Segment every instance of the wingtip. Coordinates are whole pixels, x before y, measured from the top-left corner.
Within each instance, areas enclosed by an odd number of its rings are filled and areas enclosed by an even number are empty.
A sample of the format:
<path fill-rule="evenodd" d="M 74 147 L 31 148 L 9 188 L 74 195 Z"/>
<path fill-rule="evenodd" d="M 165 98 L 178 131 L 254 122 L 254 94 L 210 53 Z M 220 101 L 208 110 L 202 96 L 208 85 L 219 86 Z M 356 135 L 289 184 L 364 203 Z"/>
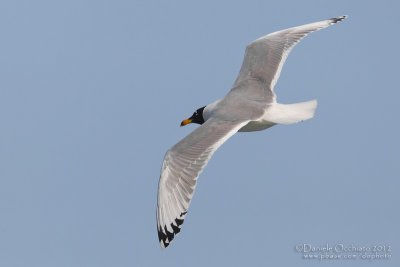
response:
<path fill-rule="evenodd" d="M 162 250 L 165 249 L 169 246 L 169 243 L 164 243 L 164 241 L 160 241 L 160 246 Z"/>
<path fill-rule="evenodd" d="M 347 15 L 342 15 L 344 16 L 341 16 L 333 18 L 330 19 L 332 24 L 334 24 L 342 21 L 348 17 Z"/>
<path fill-rule="evenodd" d="M 168 231 L 166 227 L 165 228 L 165 233 L 161 230 L 159 228 L 158 233 L 158 235 L 161 248 L 164 249 L 168 247 L 170 243 L 174 238 L 177 233 L 179 233 L 179 231 L 177 232 L 176 233 L 174 228 L 174 232 L 172 232 L 172 233 Z"/>
<path fill-rule="evenodd" d="M 176 218 L 174 222 L 176 224 L 172 223 L 170 224 L 172 229 L 172 232 L 168 231 L 168 230 L 165 224 L 164 229 L 160 226 L 157 227 L 158 232 L 158 236 L 161 248 L 163 249 L 167 248 L 170 244 L 171 242 L 180 231 L 181 229 L 181 225 L 182 225 L 184 221 L 184 217 L 187 213 L 187 211 L 185 211 L 180 214 L 180 218 Z"/>
<path fill-rule="evenodd" d="M 167 235 L 159 228 L 156 230 L 158 230 L 158 234 L 159 242 L 162 249 L 163 247 L 163 249 L 167 247 L 168 247 L 169 243 L 167 239 Z"/>

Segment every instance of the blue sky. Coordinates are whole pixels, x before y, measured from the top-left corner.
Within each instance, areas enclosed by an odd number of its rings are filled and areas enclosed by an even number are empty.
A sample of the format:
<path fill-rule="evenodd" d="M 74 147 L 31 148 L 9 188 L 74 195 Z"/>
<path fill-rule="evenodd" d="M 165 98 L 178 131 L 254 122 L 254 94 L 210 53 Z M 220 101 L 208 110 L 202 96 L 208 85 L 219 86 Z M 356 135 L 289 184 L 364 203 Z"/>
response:
<path fill-rule="evenodd" d="M 400 24 L 399 3 L 395 1 L 191 1 L 1 1 L 0 6 L 0 215 L 0 266 L 160 266 L 310 266 L 322 264 L 317 260 L 306 260 L 294 249 L 298 244 L 322 245 L 391 246 L 392 259 L 371 261 L 374 266 L 399 266 L 400 222 L 398 207 L 400 132 L 398 121 L 398 70 L 400 39 L 397 33 Z M 216 153 L 199 179 L 198 186 L 181 233 L 167 250 L 160 250 L 157 238 L 155 216 L 157 186 L 161 164 L 165 151 L 197 126 L 179 127 L 179 123 L 196 109 L 225 95 L 238 73 L 246 44 L 263 35 L 277 30 L 346 14 L 350 17 L 344 22 L 309 36 L 296 47 L 289 57 L 276 88 L 279 102 L 289 103 L 318 98 L 319 104 L 315 119 L 300 124 L 274 127 L 267 131 L 235 135 Z M 365 266 L 367 259 L 324 261 L 329 266 Z"/>

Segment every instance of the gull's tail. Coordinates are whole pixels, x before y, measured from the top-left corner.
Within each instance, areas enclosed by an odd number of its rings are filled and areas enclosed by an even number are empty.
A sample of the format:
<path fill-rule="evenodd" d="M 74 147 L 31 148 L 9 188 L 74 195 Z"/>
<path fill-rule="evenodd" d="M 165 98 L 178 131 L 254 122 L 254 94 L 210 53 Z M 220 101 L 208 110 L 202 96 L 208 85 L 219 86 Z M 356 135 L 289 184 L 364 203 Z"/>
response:
<path fill-rule="evenodd" d="M 317 107 L 317 102 L 318 101 L 314 100 L 304 102 L 292 104 L 284 104 L 274 103 L 267 111 L 264 117 L 265 120 L 278 124 L 290 124 L 295 123 L 313 118 L 315 111 Z"/>

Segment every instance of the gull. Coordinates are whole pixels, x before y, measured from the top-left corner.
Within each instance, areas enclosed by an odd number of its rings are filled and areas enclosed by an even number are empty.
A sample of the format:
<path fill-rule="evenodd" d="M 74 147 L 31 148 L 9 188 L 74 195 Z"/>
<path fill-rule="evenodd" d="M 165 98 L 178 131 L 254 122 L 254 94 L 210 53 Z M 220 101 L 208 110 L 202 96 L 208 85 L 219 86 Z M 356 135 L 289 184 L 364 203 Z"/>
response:
<path fill-rule="evenodd" d="M 239 73 L 232 88 L 224 98 L 207 105 L 196 110 L 191 117 L 182 121 L 181 127 L 191 123 L 196 123 L 201 125 L 166 152 L 162 165 L 158 188 L 157 210 L 156 215 L 158 236 L 161 247 L 166 248 L 180 231 L 189 207 L 196 186 L 197 178 L 215 152 L 223 143 L 237 132 L 247 132 L 264 130 L 277 124 L 291 124 L 313 118 L 317 104 L 316 100 L 292 104 L 283 104 L 277 103 L 274 87 L 279 77 L 283 65 L 290 52 L 297 43 L 310 33 L 327 27 L 345 19 L 347 15 L 338 17 L 274 32 L 251 42 L 246 48 L 244 59 Z"/>

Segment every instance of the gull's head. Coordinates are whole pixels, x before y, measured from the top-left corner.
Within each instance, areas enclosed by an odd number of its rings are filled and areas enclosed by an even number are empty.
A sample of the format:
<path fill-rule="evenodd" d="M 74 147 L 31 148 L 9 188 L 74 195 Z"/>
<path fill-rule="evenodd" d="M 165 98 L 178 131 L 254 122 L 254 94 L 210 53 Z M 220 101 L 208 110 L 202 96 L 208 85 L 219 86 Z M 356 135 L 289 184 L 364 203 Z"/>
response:
<path fill-rule="evenodd" d="M 203 113 L 205 106 L 196 110 L 190 118 L 186 119 L 181 122 L 180 126 L 184 126 L 191 123 L 196 123 L 201 125 L 202 124 L 205 122 L 203 115 Z"/>

